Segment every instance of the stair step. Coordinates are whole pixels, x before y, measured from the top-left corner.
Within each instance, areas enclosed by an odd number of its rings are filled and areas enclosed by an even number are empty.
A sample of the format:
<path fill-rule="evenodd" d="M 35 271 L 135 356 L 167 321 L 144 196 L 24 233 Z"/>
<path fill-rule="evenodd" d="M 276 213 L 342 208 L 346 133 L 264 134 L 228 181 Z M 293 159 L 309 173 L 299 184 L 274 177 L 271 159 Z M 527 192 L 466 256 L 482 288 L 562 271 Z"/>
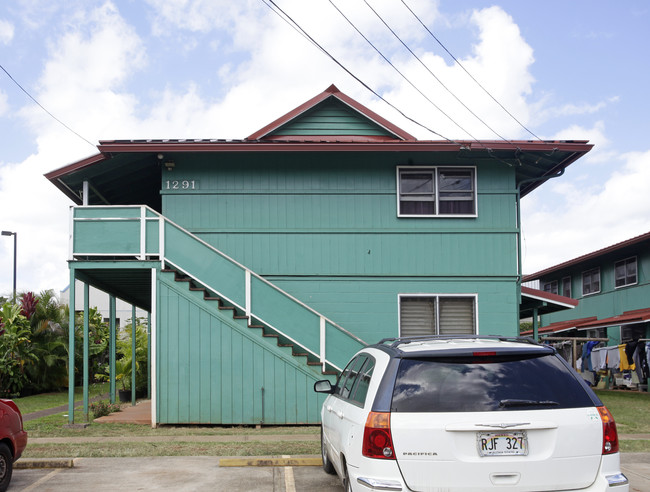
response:
<path fill-rule="evenodd" d="M 173 273 L 175 282 L 189 282 L 189 290 L 199 292 L 203 291 L 203 299 L 207 301 L 218 301 L 218 310 L 228 311 L 232 311 L 233 319 L 245 319 L 250 321 L 249 316 L 237 314 L 237 309 L 233 306 L 226 306 L 222 305 L 222 298 L 211 295 L 205 287 L 195 285 L 192 278 L 184 275 L 172 268 L 165 268 L 160 271 L 164 273 Z M 275 338 L 277 346 L 283 348 L 290 348 L 292 357 L 307 357 L 307 366 L 315 367 L 323 364 L 319 361 L 309 360 L 310 353 L 304 352 L 294 352 L 295 346 L 293 343 L 280 343 L 280 334 L 272 333 L 267 333 L 263 331 L 261 335 L 265 338 Z M 322 367 L 320 372 L 324 375 L 338 376 L 339 372 L 334 370 L 327 370 L 323 371 Z M 252 324 L 248 323 L 248 328 L 256 328 L 264 330 L 267 326 L 260 324 Z"/>

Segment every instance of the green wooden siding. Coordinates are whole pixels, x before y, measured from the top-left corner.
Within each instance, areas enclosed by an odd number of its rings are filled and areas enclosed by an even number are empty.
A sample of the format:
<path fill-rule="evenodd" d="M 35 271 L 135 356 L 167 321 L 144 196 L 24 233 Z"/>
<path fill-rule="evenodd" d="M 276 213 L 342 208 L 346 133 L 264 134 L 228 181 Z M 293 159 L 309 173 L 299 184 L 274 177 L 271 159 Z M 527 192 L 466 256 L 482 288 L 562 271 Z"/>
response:
<path fill-rule="evenodd" d="M 160 274 L 158 286 L 157 366 L 157 412 L 160 423 L 253 424 L 319 423 L 320 409 L 324 398 L 313 391 L 314 382 L 325 377 L 310 369 L 298 358 L 291 356 L 290 349 L 278 347 L 273 340 L 263 338 L 244 325 L 224 315 L 197 294 L 187 291 L 186 284 L 174 283 L 170 274 Z"/>
<path fill-rule="evenodd" d="M 240 155 L 177 155 L 175 171 L 163 175 L 163 214 L 259 274 L 286 281 L 287 291 L 315 309 L 339 303 L 340 308 L 325 308 L 323 313 L 355 334 L 370 342 L 378 339 L 376 331 L 391 337 L 397 335 L 397 294 L 413 292 L 479 294 L 479 326 L 482 333 L 517 335 L 518 310 L 516 286 L 517 262 L 516 194 L 514 169 L 492 158 L 480 161 L 469 160 L 456 153 L 345 153 L 335 152 Z M 478 217 L 473 218 L 397 218 L 397 165 L 471 166 L 476 168 Z M 195 190 L 166 190 L 165 183 L 171 176 L 178 180 L 195 180 Z M 346 302 L 352 288 L 371 288 L 355 306 Z M 410 288 L 413 282 L 426 282 L 423 286 Z"/>
<path fill-rule="evenodd" d="M 640 243 L 633 251 L 612 254 L 594 260 L 586 264 L 580 264 L 568 269 L 556 272 L 549 276 L 541 279 L 541 289 L 544 282 L 557 280 L 561 295 L 562 278 L 571 276 L 572 297 L 579 300 L 579 304 L 575 309 L 562 311 L 542 316 L 541 321 L 542 326 L 555 322 L 595 316 L 599 319 L 603 319 L 622 314 L 623 312 L 650 307 L 650 253 L 649 244 Z M 637 256 L 637 284 L 616 288 L 614 266 L 616 262 L 633 256 Z M 600 292 L 588 295 L 582 295 L 582 273 L 595 267 L 600 267 Z M 618 330 L 609 330 L 608 335 L 614 338 L 612 343 L 618 343 Z"/>
<path fill-rule="evenodd" d="M 374 343 L 383 338 L 398 336 L 398 294 L 477 294 L 480 333 L 509 336 L 518 336 L 518 326 L 514 321 L 518 315 L 518 308 L 515 283 L 509 279 L 470 278 L 466 279 L 448 278 L 423 279 L 419 278 L 311 278 L 283 278 L 269 277 L 271 281 L 328 317 L 335 320 L 345 327 L 354 327 L 354 333 L 369 343 Z"/>
<path fill-rule="evenodd" d="M 382 127 L 376 124 L 335 98 L 331 97 L 320 104 L 272 132 L 271 135 L 340 135 L 391 136 L 392 134 Z"/>

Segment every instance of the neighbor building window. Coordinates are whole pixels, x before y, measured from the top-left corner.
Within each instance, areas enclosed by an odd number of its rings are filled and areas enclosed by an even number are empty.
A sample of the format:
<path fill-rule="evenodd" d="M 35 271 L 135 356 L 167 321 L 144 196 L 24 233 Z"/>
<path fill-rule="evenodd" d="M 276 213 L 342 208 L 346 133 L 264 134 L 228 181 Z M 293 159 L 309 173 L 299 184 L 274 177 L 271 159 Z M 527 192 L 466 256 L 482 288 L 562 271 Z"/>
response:
<path fill-rule="evenodd" d="M 476 334 L 476 296 L 464 296 L 420 295 L 416 296 L 402 295 L 399 298 L 400 320 L 400 336 L 449 335 Z"/>
<path fill-rule="evenodd" d="M 636 284 L 637 282 L 637 258 L 633 257 L 615 263 L 615 286 L 619 287 Z"/>
<path fill-rule="evenodd" d="M 428 217 L 435 216 L 476 216 L 476 195 L 475 168 L 398 167 L 398 216 Z"/>
<path fill-rule="evenodd" d="M 572 297 L 571 286 L 571 278 L 570 276 L 568 277 L 564 277 L 562 280 L 562 295 L 566 297 Z"/>
<path fill-rule="evenodd" d="M 582 277 L 582 291 L 583 295 L 586 295 L 600 292 L 600 268 L 596 268 L 583 272 Z"/>
<path fill-rule="evenodd" d="M 545 282 L 543 288 L 544 291 L 547 292 L 554 294 L 558 294 L 558 284 L 557 280 L 556 280 L 549 282 Z"/>

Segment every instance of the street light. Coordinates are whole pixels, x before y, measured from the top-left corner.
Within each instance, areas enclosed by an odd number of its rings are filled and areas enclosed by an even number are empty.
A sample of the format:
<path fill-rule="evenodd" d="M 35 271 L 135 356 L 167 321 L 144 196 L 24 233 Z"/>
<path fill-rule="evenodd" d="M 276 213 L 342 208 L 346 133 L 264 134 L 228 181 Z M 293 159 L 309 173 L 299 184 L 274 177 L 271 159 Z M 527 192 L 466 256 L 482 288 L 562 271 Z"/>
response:
<path fill-rule="evenodd" d="M 13 268 L 13 301 L 16 302 L 16 269 L 17 247 L 17 232 L 5 231 L 1 231 L 1 235 L 6 236 L 14 236 L 14 245 Z"/>

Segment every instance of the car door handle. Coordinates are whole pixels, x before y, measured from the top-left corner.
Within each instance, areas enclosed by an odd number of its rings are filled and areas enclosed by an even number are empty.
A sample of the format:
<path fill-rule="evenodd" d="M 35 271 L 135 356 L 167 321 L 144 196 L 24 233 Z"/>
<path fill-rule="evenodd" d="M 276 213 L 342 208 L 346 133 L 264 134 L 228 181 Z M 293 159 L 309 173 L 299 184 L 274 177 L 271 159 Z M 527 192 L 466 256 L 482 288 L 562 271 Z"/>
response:
<path fill-rule="evenodd" d="M 328 412 L 332 412 L 332 408 L 331 406 L 327 406 L 326 409 Z"/>
<path fill-rule="evenodd" d="M 341 419 L 343 419 L 344 415 L 342 411 L 338 411 L 337 413 L 336 411 L 336 415 Z"/>

